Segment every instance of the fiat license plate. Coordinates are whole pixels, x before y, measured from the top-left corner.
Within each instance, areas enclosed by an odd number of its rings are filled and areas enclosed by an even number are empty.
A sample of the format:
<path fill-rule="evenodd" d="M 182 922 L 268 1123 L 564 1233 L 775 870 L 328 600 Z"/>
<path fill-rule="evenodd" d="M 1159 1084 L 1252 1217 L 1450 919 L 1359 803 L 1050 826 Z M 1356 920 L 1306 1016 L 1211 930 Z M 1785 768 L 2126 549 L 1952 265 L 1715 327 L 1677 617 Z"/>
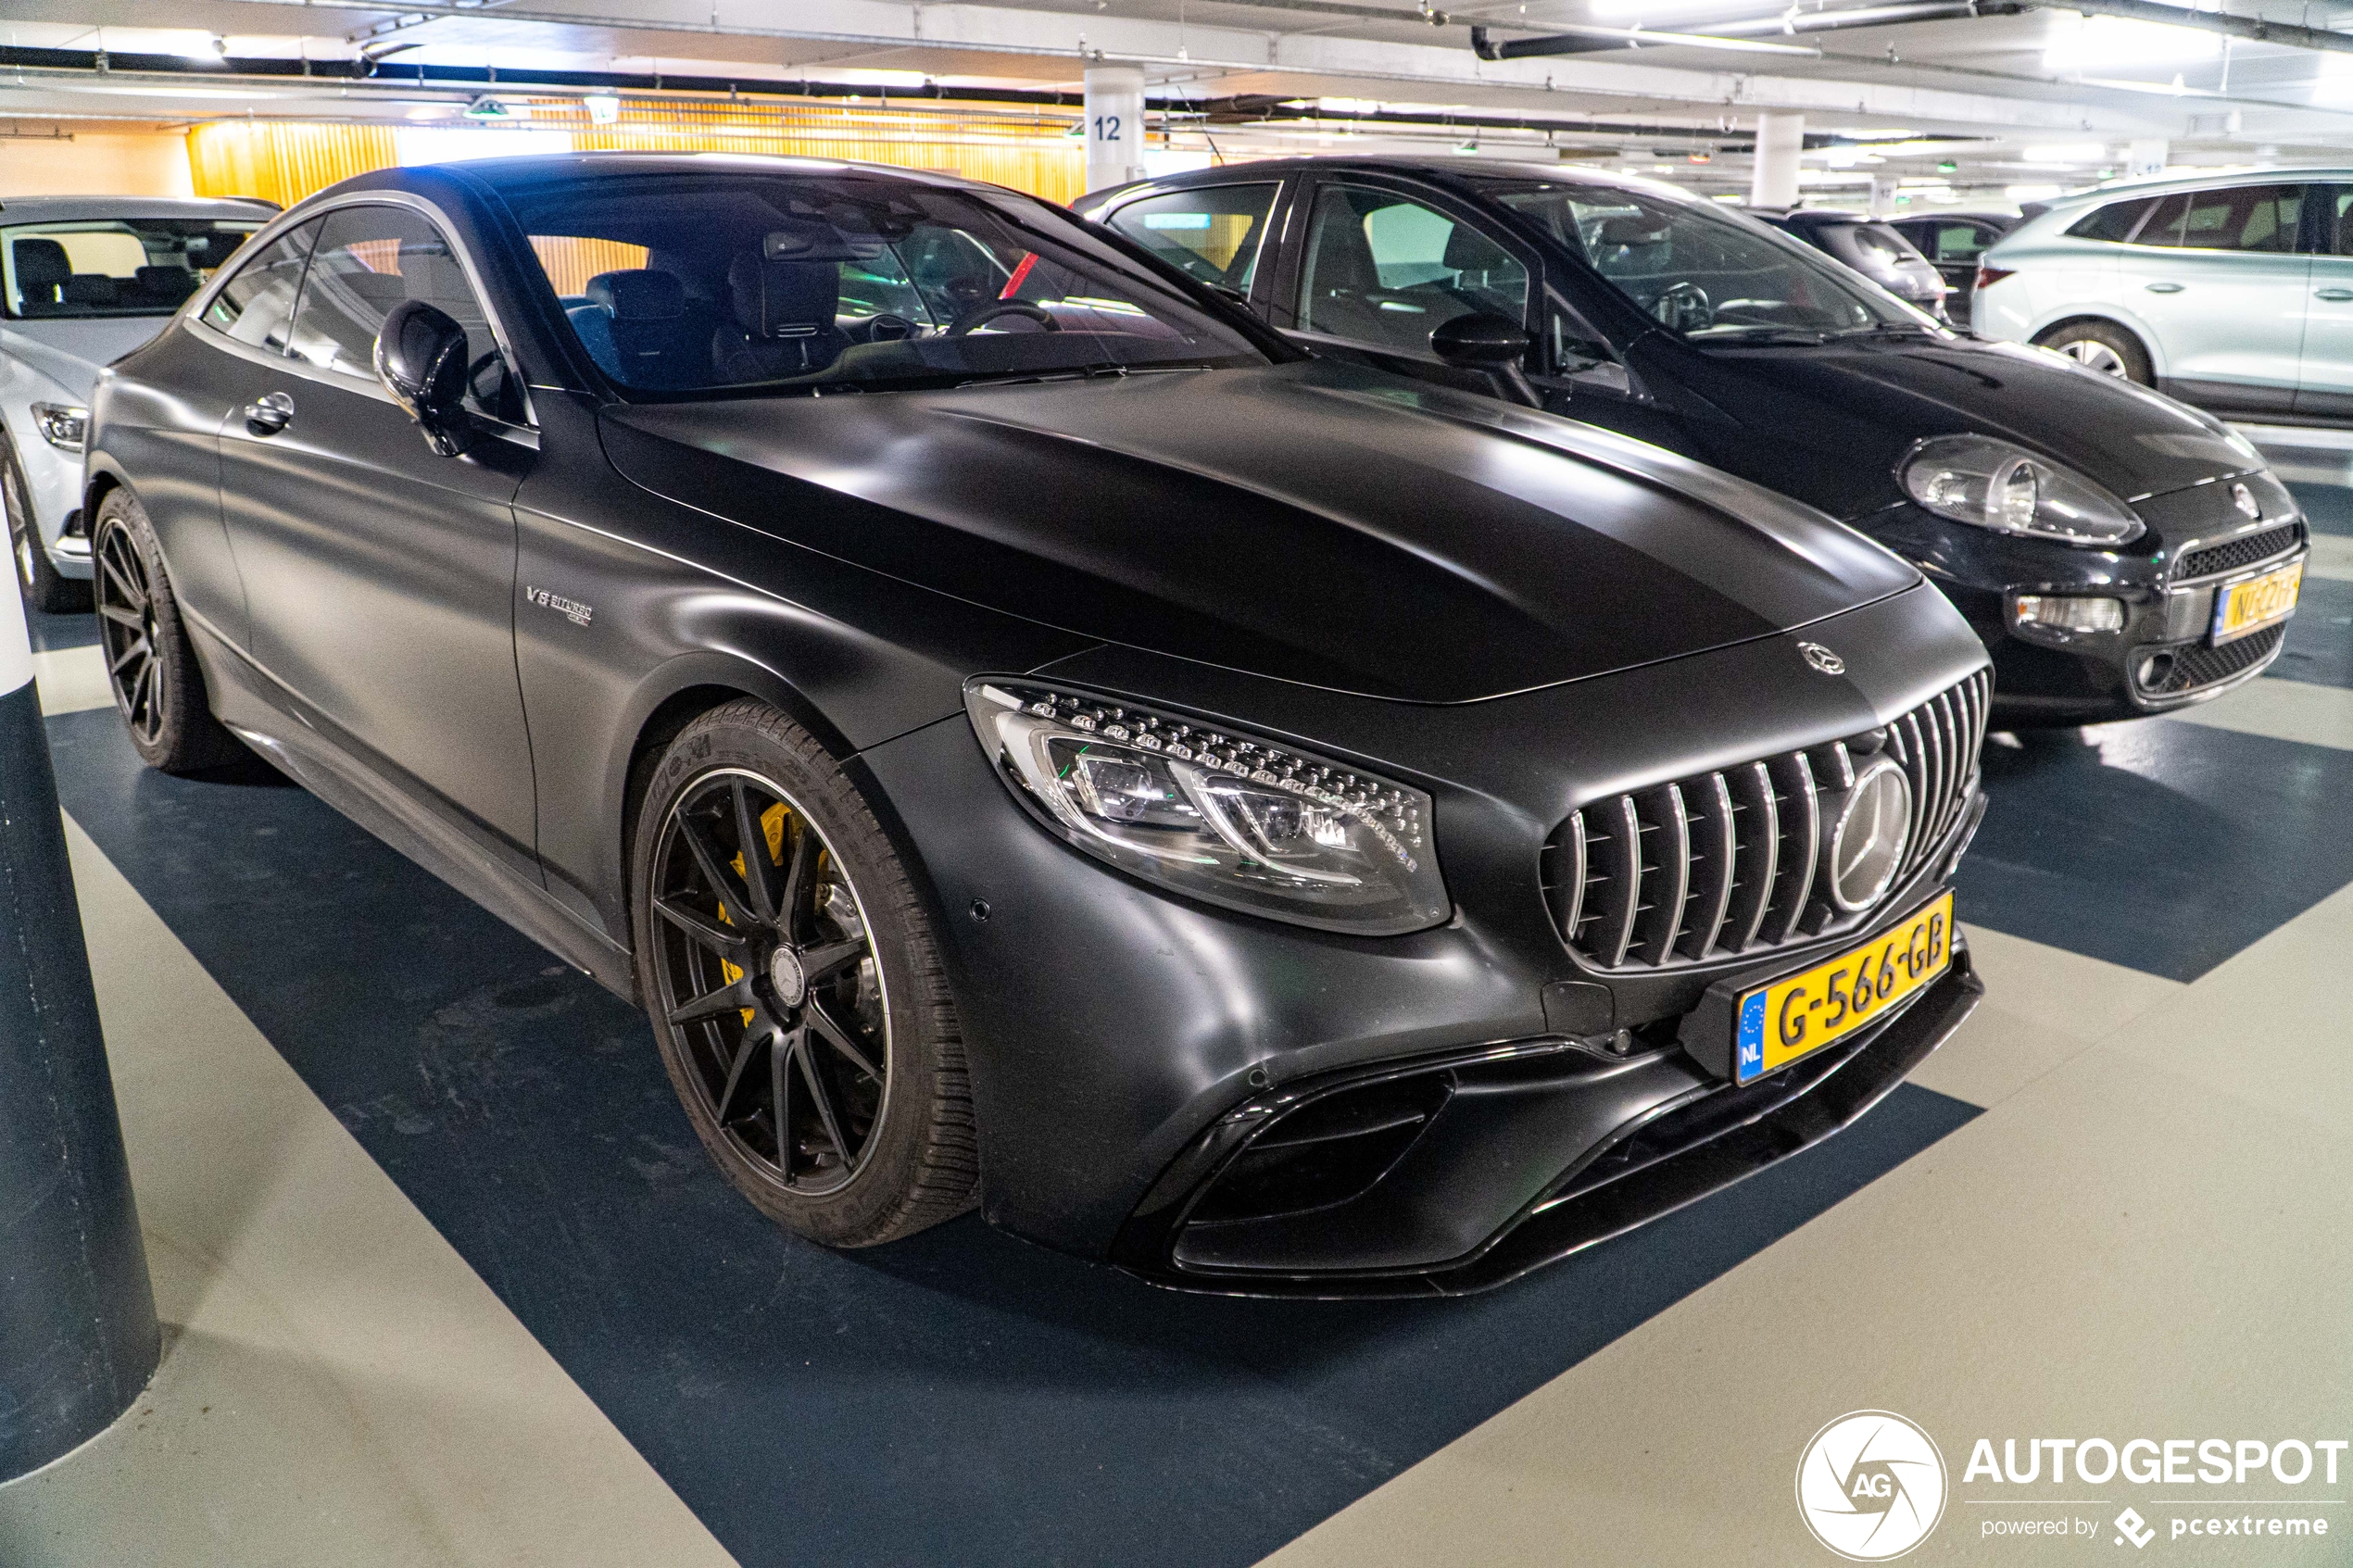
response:
<path fill-rule="evenodd" d="M 1804 972 L 1743 993 L 1736 1003 L 1735 1079 L 1748 1084 L 1877 1021 L 1902 999 L 1943 974 L 1951 963 L 1953 896 L 1948 892 L 1862 945 Z"/>
<path fill-rule="evenodd" d="M 2228 586 L 2217 594 L 2210 642 L 2218 646 L 2289 617 L 2297 604 L 2304 562 L 2299 560 Z"/>

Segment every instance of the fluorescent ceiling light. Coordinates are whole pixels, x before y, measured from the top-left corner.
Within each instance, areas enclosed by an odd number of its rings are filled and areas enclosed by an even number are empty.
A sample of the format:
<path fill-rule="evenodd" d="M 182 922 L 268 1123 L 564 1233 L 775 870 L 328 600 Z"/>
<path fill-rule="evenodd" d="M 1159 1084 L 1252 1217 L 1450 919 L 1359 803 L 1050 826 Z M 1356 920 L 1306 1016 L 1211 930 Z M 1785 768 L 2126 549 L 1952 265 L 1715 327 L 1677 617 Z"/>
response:
<path fill-rule="evenodd" d="M 2155 67 L 2179 67 L 2221 57 L 2223 40 L 2220 33 L 2196 28 L 2102 15 L 2091 16 L 2056 10 L 2045 41 L 2045 68 L 2061 74 L 2096 69 L 2103 71 Z"/>
<path fill-rule="evenodd" d="M 2024 161 L 2032 164 L 2090 164 L 2101 162 L 2107 156 L 2107 145 L 2100 143 L 2043 144 L 2025 148 L 2022 155 Z"/>

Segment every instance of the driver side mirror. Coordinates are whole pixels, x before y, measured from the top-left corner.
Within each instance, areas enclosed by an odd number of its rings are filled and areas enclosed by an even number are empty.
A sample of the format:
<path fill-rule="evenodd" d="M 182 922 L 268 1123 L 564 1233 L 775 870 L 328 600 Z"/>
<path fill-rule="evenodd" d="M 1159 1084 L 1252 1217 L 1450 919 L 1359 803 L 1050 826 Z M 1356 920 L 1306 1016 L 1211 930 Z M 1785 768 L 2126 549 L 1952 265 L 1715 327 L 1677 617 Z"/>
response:
<path fill-rule="evenodd" d="M 1526 375 L 1524 365 L 1532 339 L 1519 324 L 1500 314 L 1482 312 L 1455 317 L 1434 329 L 1430 336 L 1430 350 L 1450 366 L 1484 374 L 1493 383 L 1497 396 L 1529 407 L 1541 407 L 1542 402 Z"/>
<path fill-rule="evenodd" d="M 407 300 L 393 307 L 374 342 L 373 365 L 380 383 L 419 426 L 431 448 L 440 456 L 454 457 L 462 450 L 463 410 L 469 348 L 464 329 L 448 314 L 423 301 Z"/>

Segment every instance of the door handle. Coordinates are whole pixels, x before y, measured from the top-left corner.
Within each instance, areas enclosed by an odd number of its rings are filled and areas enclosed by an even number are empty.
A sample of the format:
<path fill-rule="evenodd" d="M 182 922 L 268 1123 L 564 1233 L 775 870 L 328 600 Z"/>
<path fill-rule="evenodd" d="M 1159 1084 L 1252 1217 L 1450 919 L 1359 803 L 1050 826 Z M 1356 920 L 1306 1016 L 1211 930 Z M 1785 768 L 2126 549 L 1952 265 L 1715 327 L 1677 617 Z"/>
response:
<path fill-rule="evenodd" d="M 266 437 L 282 432 L 294 419 L 295 408 L 291 395 L 283 392 L 271 392 L 244 408 L 243 416 L 247 429 L 253 435 Z"/>
<path fill-rule="evenodd" d="M 2158 294 L 2175 294 L 2183 292 L 2184 286 L 2177 282 L 2162 282 L 2146 284 L 2147 292 Z"/>
<path fill-rule="evenodd" d="M 2323 301 L 2334 302 L 2341 302 L 2353 301 L 2353 289 L 2335 287 L 2315 290 L 2315 297 Z"/>

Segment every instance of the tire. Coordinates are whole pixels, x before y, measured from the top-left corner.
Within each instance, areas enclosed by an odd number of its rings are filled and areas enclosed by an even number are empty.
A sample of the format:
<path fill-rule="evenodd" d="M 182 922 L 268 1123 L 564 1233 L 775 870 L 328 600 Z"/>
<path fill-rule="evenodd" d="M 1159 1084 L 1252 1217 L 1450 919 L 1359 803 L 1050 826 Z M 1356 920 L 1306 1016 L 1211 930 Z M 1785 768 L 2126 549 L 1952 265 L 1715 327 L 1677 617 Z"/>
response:
<path fill-rule="evenodd" d="M 29 608 L 47 613 L 68 613 L 91 609 L 90 586 L 59 573 L 40 541 L 30 489 L 10 445 L 0 439 L 0 509 L 5 509 L 11 556 L 14 560 L 19 589 Z"/>
<path fill-rule="evenodd" d="M 94 575 L 101 644 L 118 709 L 135 748 L 149 766 L 169 773 L 195 773 L 245 757 L 244 746 L 212 716 L 205 680 L 179 611 L 152 525 L 130 491 L 117 488 L 101 502 L 94 533 Z"/>
<path fill-rule="evenodd" d="M 2085 320 L 2068 323 L 2036 339 L 2037 345 L 2061 353 L 2090 369 L 2145 385 L 2154 385 L 2153 369 L 2146 350 L 2132 332 L 2105 321 Z"/>
<path fill-rule="evenodd" d="M 961 1033 L 929 913 L 865 799 L 811 734 L 768 705 L 742 698 L 700 716 L 674 739 L 650 772 L 631 847 L 631 888 L 637 976 L 667 1073 L 700 1139 L 727 1179 L 763 1212 L 802 1236 L 837 1248 L 893 1241 L 962 1212 L 975 1201 L 978 1148 Z M 749 844 L 764 876 L 753 885 Z"/>

